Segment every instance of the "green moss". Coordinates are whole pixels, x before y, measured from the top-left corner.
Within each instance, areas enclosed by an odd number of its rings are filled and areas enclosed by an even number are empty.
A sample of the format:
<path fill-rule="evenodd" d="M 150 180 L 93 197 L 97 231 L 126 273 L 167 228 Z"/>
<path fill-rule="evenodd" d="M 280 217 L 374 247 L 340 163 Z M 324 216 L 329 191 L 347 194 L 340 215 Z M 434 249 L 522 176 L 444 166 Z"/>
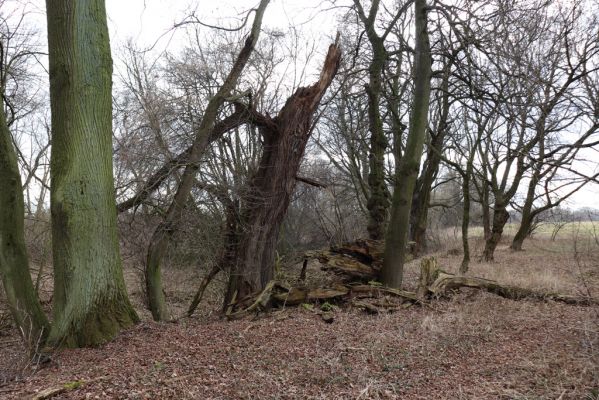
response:
<path fill-rule="evenodd" d="M 64 384 L 64 388 L 68 390 L 73 390 L 78 388 L 85 384 L 85 382 L 81 380 L 78 380 L 70 382 Z"/>

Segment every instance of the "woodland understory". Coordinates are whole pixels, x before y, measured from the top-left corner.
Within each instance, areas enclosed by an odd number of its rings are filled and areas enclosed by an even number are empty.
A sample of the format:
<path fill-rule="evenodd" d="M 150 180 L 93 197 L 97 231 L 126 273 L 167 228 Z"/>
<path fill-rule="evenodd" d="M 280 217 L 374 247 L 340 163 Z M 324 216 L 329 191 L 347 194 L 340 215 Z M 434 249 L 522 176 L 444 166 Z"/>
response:
<path fill-rule="evenodd" d="M 298 398 L 325 399 L 345 398 L 460 399 L 594 399 L 598 390 L 599 368 L 599 307 L 526 299 L 515 301 L 476 289 L 462 289 L 448 296 L 373 314 L 342 301 L 310 301 L 299 306 L 281 307 L 231 321 L 215 311 L 222 302 L 222 288 L 227 282 L 217 277 L 205 295 L 204 304 L 193 317 L 180 319 L 175 323 L 154 323 L 145 307 L 138 274 L 126 267 L 126 280 L 132 302 L 143 321 L 108 344 L 94 349 L 61 350 L 50 362 L 40 365 L 31 362 L 20 346 L 15 329 L 4 326 L 0 344 L 4 356 L 0 362 L 0 394 L 7 399 L 32 398 L 45 390 L 69 389 L 55 393 L 51 398 L 148 398 L 214 399 L 255 398 L 289 399 Z M 599 291 L 599 276 L 594 246 L 574 257 L 574 238 L 564 232 L 555 242 L 544 236 L 530 241 L 523 252 L 511 252 L 506 244 L 500 244 L 496 263 L 473 262 L 471 274 L 507 284 L 547 292 L 558 292 L 575 296 Z M 189 271 L 174 271 L 165 277 L 166 294 L 173 313 L 185 314 L 197 286 L 189 284 Z M 459 239 L 448 233 L 445 247 L 431 254 L 446 271 L 456 272 L 461 262 Z M 338 280 L 313 259 L 304 271 L 308 285 Z M 417 291 L 421 263 L 419 259 L 408 263 L 406 270 L 406 290 Z M 279 279 L 296 283 L 304 264 L 300 261 L 286 266 Z M 473 239 L 476 254 L 482 252 L 482 239 Z M 334 320 L 328 323 L 321 317 L 328 312 Z M 396 305 L 393 296 L 379 298 Z"/>

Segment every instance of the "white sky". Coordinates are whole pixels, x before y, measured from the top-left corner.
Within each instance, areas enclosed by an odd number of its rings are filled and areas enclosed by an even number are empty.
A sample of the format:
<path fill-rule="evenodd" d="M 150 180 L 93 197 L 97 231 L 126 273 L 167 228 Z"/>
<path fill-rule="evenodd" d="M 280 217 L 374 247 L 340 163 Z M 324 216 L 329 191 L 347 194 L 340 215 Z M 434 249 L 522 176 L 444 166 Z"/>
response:
<path fill-rule="evenodd" d="M 139 48 L 155 45 L 154 50 L 159 52 L 167 48 L 172 50 L 184 44 L 169 31 L 175 23 L 180 21 L 193 10 L 202 21 L 211 24 L 236 26 L 247 10 L 257 5 L 260 0 L 110 0 L 106 0 L 106 5 L 115 69 L 119 69 L 118 48 L 131 38 Z M 303 34 L 311 36 L 306 40 L 314 40 L 326 47 L 337 30 L 336 13 L 318 11 L 323 8 L 324 0 L 272 0 L 266 11 L 263 23 L 264 27 L 285 30 L 290 26 L 299 27 Z M 588 207 L 599 208 L 599 185 L 588 185 L 578 193 L 571 197 L 566 206 L 573 207 Z M 45 32 L 45 0 L 15 0 L 15 2 L 25 6 L 31 13 L 27 18 L 43 32 Z M 589 175 L 593 173 L 589 165 L 589 171 L 583 171 Z M 591 158 L 596 158 L 598 153 L 592 152 Z M 598 160 L 596 164 L 592 168 L 597 168 Z"/>
<path fill-rule="evenodd" d="M 191 11 L 195 10 L 197 15 L 201 17 L 203 22 L 216 25 L 229 23 L 233 26 L 238 25 L 237 18 L 241 18 L 245 15 L 245 11 L 258 5 L 258 0 L 215 0 L 211 1 L 197 0 L 106 0 L 106 4 L 112 41 L 116 42 L 122 42 L 128 38 L 132 38 L 139 44 L 151 45 L 162 34 L 168 31 L 174 23 L 180 21 Z M 335 21 L 334 13 L 327 13 L 319 12 L 323 0 L 272 0 L 265 13 L 263 27 L 284 29 L 291 25 L 305 27 L 316 35 L 334 36 L 337 28 Z M 166 46 L 167 38 L 159 41 L 159 45 Z"/>

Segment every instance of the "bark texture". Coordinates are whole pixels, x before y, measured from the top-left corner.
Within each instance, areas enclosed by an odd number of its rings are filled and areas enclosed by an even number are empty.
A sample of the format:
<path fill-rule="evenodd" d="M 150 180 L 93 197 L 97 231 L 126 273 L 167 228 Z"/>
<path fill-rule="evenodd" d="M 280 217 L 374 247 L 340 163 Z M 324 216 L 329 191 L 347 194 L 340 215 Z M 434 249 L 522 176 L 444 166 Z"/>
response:
<path fill-rule="evenodd" d="M 52 123 L 51 190 L 51 207 L 54 274 L 54 319 L 48 342 L 51 346 L 95 346 L 110 340 L 122 329 L 133 325 L 138 319 L 127 297 L 122 271 L 117 234 L 115 192 L 113 184 L 112 151 L 112 124 L 111 94 L 112 64 L 104 0 L 47 0 L 48 37 Z"/>
<path fill-rule="evenodd" d="M 341 56 L 341 51 L 337 42 L 330 46 L 318 81 L 311 86 L 298 89 L 287 101 L 276 117 L 260 128 L 263 139 L 263 151 L 257 171 L 250 181 L 250 186 L 242 208 L 240 222 L 240 234 L 236 237 L 229 237 L 229 248 L 235 248 L 235 256 L 229 267 L 230 277 L 225 302 L 225 307 L 236 298 L 241 299 L 261 290 L 272 280 L 274 273 L 275 249 L 279 236 L 280 228 L 296 184 L 296 176 L 303 158 L 305 147 L 312 131 L 314 114 L 322 98 L 337 72 Z"/>
<path fill-rule="evenodd" d="M 23 192 L 16 154 L 12 141 L 4 110 L 4 106 L 0 103 L 0 274 L 10 310 L 20 333 L 27 345 L 31 346 L 43 342 L 49 331 L 49 324 L 40 304 L 30 276 L 28 259 L 24 236 L 24 205 Z"/>
<path fill-rule="evenodd" d="M 365 86 L 368 97 L 368 109 L 370 141 L 368 185 L 370 190 L 367 202 L 367 207 L 369 214 L 367 229 L 371 239 L 378 240 L 383 238 L 388 217 L 389 199 L 389 191 L 385 182 L 385 154 L 387 146 L 387 139 L 383 130 L 383 124 L 380 112 L 380 105 L 382 93 L 382 75 L 387 55 L 383 40 L 375 35 L 369 35 L 373 49 L 373 56 L 369 68 L 369 84 Z"/>
<path fill-rule="evenodd" d="M 395 181 L 390 222 L 386 237 L 385 255 L 382 272 L 382 282 L 386 285 L 393 288 L 400 288 L 403 280 L 403 267 L 407 253 L 406 246 L 408 238 L 410 212 L 415 183 L 419 172 L 421 156 L 427 128 L 430 97 L 431 59 L 429 36 L 427 30 L 427 7 L 426 0 L 415 0 L 416 38 L 416 51 L 414 69 L 414 99 L 408 136 L 406 146 Z"/>
<path fill-rule="evenodd" d="M 385 180 L 385 153 L 388 145 L 383 126 L 383 119 L 381 115 L 381 99 L 383 95 L 383 72 L 388 58 L 388 54 L 385 44 L 385 39 L 389 32 L 389 28 L 381 35 L 377 32 L 376 19 L 380 5 L 380 0 L 375 0 L 371 2 L 368 14 L 363 7 L 363 1 L 353 0 L 358 16 L 363 24 L 365 32 L 372 49 L 372 56 L 368 69 L 369 81 L 364 87 L 368 98 L 368 118 L 370 138 L 368 160 L 368 195 L 367 199 L 368 221 L 367 230 L 371 239 L 376 240 L 383 239 L 388 218 L 388 211 L 390 203 L 390 196 Z"/>
<path fill-rule="evenodd" d="M 491 232 L 489 237 L 485 243 L 485 248 L 483 253 L 483 257 L 485 261 L 494 261 L 494 252 L 501 239 L 505 225 L 509 219 L 509 213 L 506 209 L 506 206 L 496 202 L 495 207 L 493 213 L 493 222 Z"/>

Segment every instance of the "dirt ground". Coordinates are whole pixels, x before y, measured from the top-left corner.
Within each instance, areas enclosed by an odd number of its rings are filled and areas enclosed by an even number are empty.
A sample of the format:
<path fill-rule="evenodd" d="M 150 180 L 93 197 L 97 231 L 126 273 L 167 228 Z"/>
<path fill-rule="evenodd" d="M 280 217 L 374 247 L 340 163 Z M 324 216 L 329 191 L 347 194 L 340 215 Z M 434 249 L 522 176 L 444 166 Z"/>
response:
<path fill-rule="evenodd" d="M 357 310 L 340 307 L 334 311 L 334 323 L 328 324 L 312 311 L 302 308 L 281 310 L 252 319 L 230 322 L 208 312 L 216 307 L 218 299 L 209 299 L 199 316 L 174 323 L 153 323 L 143 311 L 144 321 L 101 348 L 64 350 L 54 356 L 51 363 L 38 367 L 26 362 L 14 332 L 0 337 L 0 399 L 30 398 L 42 390 L 68 385 L 67 391 L 52 398 L 76 399 L 378 399 L 599 399 L 599 309 L 548 302 L 508 300 L 489 294 L 465 290 L 450 299 L 434 301 L 424 306 L 413 306 L 391 314 L 371 316 Z M 526 244 L 524 252 L 512 253 L 505 244 L 498 249 L 496 261 L 490 264 L 473 262 L 471 275 L 495 279 L 507 283 L 574 294 L 599 294 L 599 267 L 596 249 L 579 245 L 575 247 L 567 240 L 553 242 L 537 238 Z M 183 279 L 181 271 L 168 275 L 167 294 L 183 307 L 193 294 L 192 285 L 184 290 L 179 284 Z M 462 259 L 458 250 L 450 244 L 436 255 L 442 268 L 454 270 Z M 416 261 L 409 265 L 406 278 L 412 286 L 417 276 Z M 130 285 L 135 303 L 141 305 L 135 286 Z M 311 264 L 309 273 L 317 274 L 318 265 Z"/>

